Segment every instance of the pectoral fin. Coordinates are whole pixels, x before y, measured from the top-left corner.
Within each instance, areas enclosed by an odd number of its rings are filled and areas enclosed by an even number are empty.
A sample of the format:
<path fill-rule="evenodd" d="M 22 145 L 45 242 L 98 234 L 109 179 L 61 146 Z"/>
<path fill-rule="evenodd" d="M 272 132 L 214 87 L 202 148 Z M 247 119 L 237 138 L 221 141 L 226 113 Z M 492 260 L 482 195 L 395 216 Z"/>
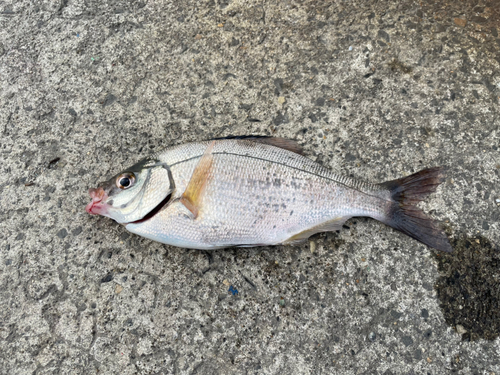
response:
<path fill-rule="evenodd" d="M 340 230 L 345 222 L 350 217 L 345 216 L 343 217 L 339 217 L 310 228 L 296 234 L 292 236 L 283 242 L 283 244 L 294 244 L 299 243 L 305 240 L 316 233 L 333 231 Z"/>
<path fill-rule="evenodd" d="M 180 201 L 193 215 L 195 220 L 197 218 L 201 205 L 204 191 L 209 180 L 213 162 L 213 156 L 212 151 L 215 144 L 213 140 L 207 148 L 196 166 L 189 182 L 185 190 L 180 199 Z"/>

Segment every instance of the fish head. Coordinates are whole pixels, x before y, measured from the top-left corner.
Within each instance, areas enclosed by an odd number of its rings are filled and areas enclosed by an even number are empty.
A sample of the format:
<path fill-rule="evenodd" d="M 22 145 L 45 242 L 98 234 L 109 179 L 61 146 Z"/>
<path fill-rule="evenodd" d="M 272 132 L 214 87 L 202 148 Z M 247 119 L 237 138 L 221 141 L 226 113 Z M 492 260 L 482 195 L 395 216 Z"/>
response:
<path fill-rule="evenodd" d="M 171 194 L 175 187 L 170 171 L 167 165 L 155 159 L 144 159 L 126 170 L 117 174 L 108 180 L 99 184 L 98 188 L 93 188 L 88 191 L 92 200 L 86 207 L 86 211 L 91 214 L 105 216 L 113 219 L 119 223 L 123 224 L 140 221 L 162 204 Z"/>

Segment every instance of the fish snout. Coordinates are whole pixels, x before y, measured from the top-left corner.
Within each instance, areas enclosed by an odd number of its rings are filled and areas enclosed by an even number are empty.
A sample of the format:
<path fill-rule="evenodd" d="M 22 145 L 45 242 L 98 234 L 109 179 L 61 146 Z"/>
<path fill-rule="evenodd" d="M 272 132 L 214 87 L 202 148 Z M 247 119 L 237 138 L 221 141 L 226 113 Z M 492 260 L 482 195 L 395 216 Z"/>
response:
<path fill-rule="evenodd" d="M 89 189 L 88 192 L 92 200 L 86 207 L 86 211 L 90 214 L 103 214 L 107 209 L 107 205 L 104 201 L 107 199 L 107 195 L 102 187 L 94 189 L 94 188 Z"/>
<path fill-rule="evenodd" d="M 104 189 L 101 187 L 95 189 L 94 188 L 90 188 L 88 191 L 89 194 L 93 201 L 98 201 L 102 200 L 102 199 L 105 194 Z"/>

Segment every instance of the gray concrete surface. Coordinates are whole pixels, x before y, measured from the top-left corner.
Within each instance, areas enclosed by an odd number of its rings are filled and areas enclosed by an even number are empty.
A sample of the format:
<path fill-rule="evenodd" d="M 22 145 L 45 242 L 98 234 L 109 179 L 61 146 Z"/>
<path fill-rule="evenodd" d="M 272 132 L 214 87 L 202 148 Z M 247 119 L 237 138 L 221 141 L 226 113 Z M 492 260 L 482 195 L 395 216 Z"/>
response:
<path fill-rule="evenodd" d="M 147 0 L 141 1 L 9 0 L 0 2 L 0 137 L 0 374 L 500 374 L 500 275 L 500 158 L 499 154 L 500 38 L 500 10 L 497 1 L 335 1 Z M 210 253 L 169 247 L 131 235 L 111 220 L 86 214 L 87 189 L 153 151 L 177 143 L 238 134 L 276 135 L 296 139 L 304 145 L 308 156 L 337 171 L 374 182 L 395 178 L 433 165 L 449 165 L 449 179 L 422 207 L 446 224 L 457 252 L 447 257 L 375 221 L 361 218 L 349 221 L 344 231 L 314 237 L 310 246 L 223 250 Z"/>

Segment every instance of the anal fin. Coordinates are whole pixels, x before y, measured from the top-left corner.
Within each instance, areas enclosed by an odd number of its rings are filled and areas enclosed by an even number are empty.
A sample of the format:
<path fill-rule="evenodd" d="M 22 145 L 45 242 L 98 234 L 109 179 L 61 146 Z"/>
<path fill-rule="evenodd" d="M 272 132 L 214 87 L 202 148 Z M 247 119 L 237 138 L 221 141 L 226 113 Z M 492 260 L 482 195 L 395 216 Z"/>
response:
<path fill-rule="evenodd" d="M 213 162 L 213 156 L 212 152 L 216 141 L 212 141 L 206 149 L 195 168 L 186 189 L 179 200 L 193 215 L 195 220 L 197 217 L 202 203 L 203 193 L 209 180 Z"/>
<path fill-rule="evenodd" d="M 347 219 L 351 218 L 347 216 L 342 217 L 338 217 L 313 227 L 307 229 L 292 236 L 283 242 L 283 244 L 294 244 L 299 243 L 305 240 L 316 233 L 333 231 L 340 230 Z"/>

